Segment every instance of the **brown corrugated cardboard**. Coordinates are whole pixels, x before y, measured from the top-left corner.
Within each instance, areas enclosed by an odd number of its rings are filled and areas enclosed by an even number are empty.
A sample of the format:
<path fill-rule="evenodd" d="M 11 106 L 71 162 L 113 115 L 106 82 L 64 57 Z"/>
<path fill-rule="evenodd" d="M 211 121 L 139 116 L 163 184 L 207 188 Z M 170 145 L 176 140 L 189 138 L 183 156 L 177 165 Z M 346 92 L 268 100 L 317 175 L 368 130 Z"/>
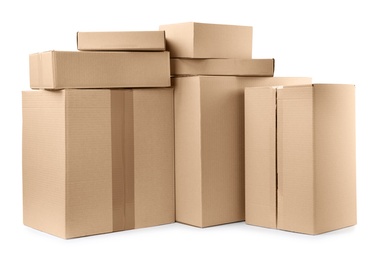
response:
<path fill-rule="evenodd" d="M 273 76 L 274 72 L 274 59 L 195 59 L 175 58 L 171 58 L 171 75 L 175 76 L 198 75 L 213 75 L 236 76 Z"/>
<path fill-rule="evenodd" d="M 245 77 L 213 76 L 196 76 L 192 77 L 177 77 L 172 79 L 172 83 L 175 88 L 175 157 L 176 203 L 176 221 L 200 227 L 204 227 L 244 220 L 244 88 L 248 86 L 269 85 L 276 85 L 281 84 L 292 85 L 312 83 L 310 78 Z"/>
<path fill-rule="evenodd" d="M 23 92 L 23 202 L 24 224 L 39 230 L 64 238 L 70 238 L 170 223 L 175 222 L 174 189 L 174 135 L 173 112 L 173 88 L 158 88 L 156 89 L 32 91 Z"/>
<path fill-rule="evenodd" d="M 30 66 L 30 80 L 31 88 L 36 89 L 55 89 L 78 88 L 98 88 L 161 87 L 170 86 L 170 64 L 168 52 L 78 52 L 56 51 L 50 51 L 41 53 L 31 54 L 29 58 Z"/>
<path fill-rule="evenodd" d="M 356 224 L 355 132 L 355 102 L 353 85 L 314 84 L 294 87 L 274 88 L 269 87 L 257 88 L 245 88 L 245 133 L 246 222 L 250 224 L 309 234 L 318 234 L 349 226 Z"/>
<path fill-rule="evenodd" d="M 170 53 L 171 57 L 192 58 L 231 58 L 252 59 L 252 27 L 247 26 L 212 24 L 188 22 L 188 23 L 171 24 L 167 25 L 162 25 L 158 28 L 166 32 L 166 48 Z"/>
<path fill-rule="evenodd" d="M 165 51 L 165 35 L 164 31 L 120 31 L 116 32 L 77 32 L 77 50 L 104 51 Z"/>

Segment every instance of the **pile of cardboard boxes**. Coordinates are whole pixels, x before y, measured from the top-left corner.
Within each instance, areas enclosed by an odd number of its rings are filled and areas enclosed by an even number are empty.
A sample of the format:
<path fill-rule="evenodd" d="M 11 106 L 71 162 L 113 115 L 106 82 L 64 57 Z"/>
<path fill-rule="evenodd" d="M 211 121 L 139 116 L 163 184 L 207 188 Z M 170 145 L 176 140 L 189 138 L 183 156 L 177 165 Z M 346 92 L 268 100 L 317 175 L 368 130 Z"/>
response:
<path fill-rule="evenodd" d="M 23 92 L 23 193 L 24 225 L 64 238 L 71 238 L 178 222 L 200 227 L 205 227 L 246 220 L 248 224 L 309 234 L 318 234 L 356 224 L 355 139 L 354 85 L 312 84 L 312 78 L 274 77 L 274 59 L 252 59 L 252 27 L 246 26 L 193 23 L 162 25 L 159 31 L 127 32 L 78 32 L 77 37 L 78 52 L 52 51 L 30 55 L 30 82 L 32 90 Z"/>

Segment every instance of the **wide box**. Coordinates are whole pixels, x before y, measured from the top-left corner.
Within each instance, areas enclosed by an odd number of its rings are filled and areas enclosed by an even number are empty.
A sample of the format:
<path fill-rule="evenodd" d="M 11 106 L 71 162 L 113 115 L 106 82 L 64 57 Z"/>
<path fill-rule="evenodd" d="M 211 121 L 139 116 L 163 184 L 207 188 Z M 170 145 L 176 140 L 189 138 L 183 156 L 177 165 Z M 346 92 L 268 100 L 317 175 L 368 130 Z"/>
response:
<path fill-rule="evenodd" d="M 77 32 L 77 49 L 80 50 L 105 51 L 113 51 L 117 50 L 122 51 L 165 51 L 165 35 L 164 31 L 119 31 L 117 32 Z"/>
<path fill-rule="evenodd" d="M 25 225 L 63 238 L 70 238 L 137 228 L 147 227 L 175 222 L 174 185 L 174 141 L 173 88 L 156 88 L 158 89 L 95 90 L 23 91 L 23 217 Z"/>
<path fill-rule="evenodd" d="M 176 76 L 199 75 L 205 75 L 214 76 L 218 75 L 231 76 L 273 76 L 274 72 L 274 67 L 275 63 L 274 59 L 197 59 L 175 58 L 171 58 L 171 75 Z"/>
<path fill-rule="evenodd" d="M 166 48 L 170 53 L 171 57 L 192 58 L 231 58 L 252 59 L 252 27 L 250 26 L 229 25 L 215 24 L 189 22 L 187 23 L 172 24 L 166 25 L 162 25 L 158 28 L 165 31 L 166 35 Z"/>
<path fill-rule="evenodd" d="M 355 121 L 355 87 L 351 85 L 308 84 L 303 86 L 274 88 L 270 87 L 245 88 L 245 159 L 246 223 L 265 227 L 310 234 L 317 234 L 349 226 L 356 224 Z"/>
<path fill-rule="evenodd" d="M 29 55 L 30 69 L 30 84 L 32 89 L 56 89 L 79 88 L 129 88 L 152 87 L 165 87 L 170 86 L 170 64 L 168 52 L 82 52 L 57 51 L 50 51 L 46 52 L 33 54 Z"/>
<path fill-rule="evenodd" d="M 245 87 L 273 85 L 295 85 L 312 83 L 310 78 L 245 77 L 219 76 L 195 76 L 193 77 L 177 77 L 172 79 L 172 83 L 175 89 L 174 105 L 175 109 L 175 174 L 176 196 L 176 221 L 200 227 L 204 227 L 239 221 L 243 221 L 245 217 L 244 186 L 244 177 L 245 171 L 244 158 L 244 91 Z"/>

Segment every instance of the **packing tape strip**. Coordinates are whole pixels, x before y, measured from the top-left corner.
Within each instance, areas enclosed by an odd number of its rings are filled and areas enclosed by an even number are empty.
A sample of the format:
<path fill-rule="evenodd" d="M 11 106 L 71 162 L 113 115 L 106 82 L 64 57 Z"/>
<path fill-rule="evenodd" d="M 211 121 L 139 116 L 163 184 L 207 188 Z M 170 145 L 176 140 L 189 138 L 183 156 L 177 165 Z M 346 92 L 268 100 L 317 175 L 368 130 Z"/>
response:
<path fill-rule="evenodd" d="M 111 101 L 112 151 L 112 174 L 113 214 L 113 231 L 117 231 L 133 229 L 135 225 L 134 210 L 134 161 L 133 114 L 133 95 L 132 90 L 111 90 Z"/>

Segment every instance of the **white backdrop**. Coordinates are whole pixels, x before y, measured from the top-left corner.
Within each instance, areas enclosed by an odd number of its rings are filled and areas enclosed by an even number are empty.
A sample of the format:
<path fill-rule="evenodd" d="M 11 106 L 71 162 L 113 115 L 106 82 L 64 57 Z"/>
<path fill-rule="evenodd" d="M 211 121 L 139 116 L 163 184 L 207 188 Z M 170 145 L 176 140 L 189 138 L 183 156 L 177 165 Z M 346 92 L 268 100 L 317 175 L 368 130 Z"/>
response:
<path fill-rule="evenodd" d="M 372 142 L 373 83 L 372 76 L 373 47 L 372 34 L 373 16 L 366 0 L 342 1 L 275 1 L 261 0 L 198 1 L 194 0 L 182 1 L 117 1 L 111 0 L 101 1 L 42 1 L 38 0 L 28 1 L 13 0 L 0 2 L 0 45 L 1 49 L 0 64 L 0 161 L 1 180 L 0 185 L 0 259 L 26 257 L 42 259 L 95 259 L 136 258 L 145 257 L 155 259 L 213 259 L 257 259 L 273 257 L 285 257 L 292 259 L 356 258 L 361 252 L 365 259 L 373 259 L 372 241 L 373 223 L 372 201 L 373 197 Z M 28 66 L 29 53 L 51 50 L 76 50 L 76 31 L 83 31 L 158 30 L 158 25 L 189 21 L 254 26 L 253 58 L 276 58 L 275 76 L 312 76 L 315 83 L 352 83 L 356 85 L 357 117 L 357 156 L 358 222 L 357 226 L 317 236 L 311 236 L 250 226 L 238 223 L 203 229 L 177 224 L 69 240 L 65 241 L 23 226 L 22 221 L 21 106 L 21 91 L 29 89 Z"/>

